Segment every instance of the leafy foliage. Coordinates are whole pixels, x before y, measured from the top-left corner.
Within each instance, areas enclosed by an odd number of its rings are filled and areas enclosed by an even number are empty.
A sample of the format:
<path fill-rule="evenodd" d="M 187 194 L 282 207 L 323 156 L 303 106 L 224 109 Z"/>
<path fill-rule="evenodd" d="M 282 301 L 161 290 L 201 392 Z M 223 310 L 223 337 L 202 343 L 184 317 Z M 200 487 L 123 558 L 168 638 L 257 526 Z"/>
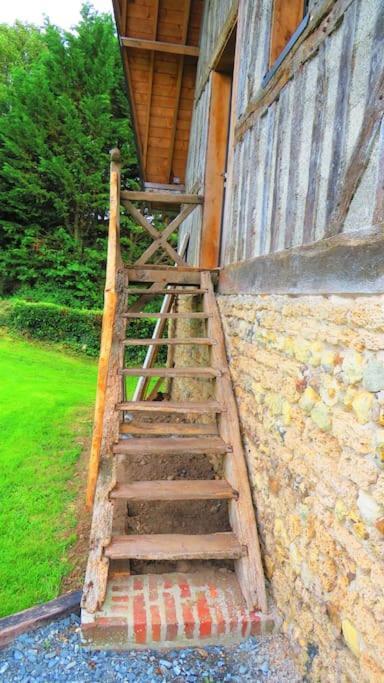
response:
<path fill-rule="evenodd" d="M 121 147 L 124 171 L 123 185 L 136 184 L 137 163 L 121 64 L 112 16 L 98 13 L 89 5 L 84 4 L 80 22 L 73 32 L 66 32 L 48 23 L 41 29 L 19 23 L 12 27 L 0 26 L 0 65 L 4 67 L 0 87 L 0 295 L 8 296 L 16 294 L 35 300 L 39 299 L 72 306 L 101 307 L 105 268 L 109 189 L 109 149 L 114 146 Z M 125 218 L 122 231 L 125 251 L 130 261 L 146 247 L 146 238 Z"/>

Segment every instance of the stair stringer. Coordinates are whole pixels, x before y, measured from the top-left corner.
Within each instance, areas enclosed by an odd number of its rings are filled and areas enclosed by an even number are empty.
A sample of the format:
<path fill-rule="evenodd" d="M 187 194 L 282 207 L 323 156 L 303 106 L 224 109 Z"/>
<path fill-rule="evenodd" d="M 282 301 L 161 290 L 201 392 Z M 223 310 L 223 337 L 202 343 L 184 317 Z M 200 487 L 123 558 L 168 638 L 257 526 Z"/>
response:
<path fill-rule="evenodd" d="M 233 390 L 226 353 L 225 340 L 218 308 L 209 272 L 202 272 L 201 277 L 201 287 L 206 288 L 207 292 L 203 298 L 205 312 L 210 313 L 212 317 L 208 319 L 208 335 L 217 342 L 211 349 L 212 366 L 221 372 L 216 382 L 217 399 L 223 404 L 223 411 L 218 418 L 219 434 L 232 449 L 225 457 L 224 466 L 225 477 L 228 482 L 239 494 L 238 499 L 229 501 L 229 514 L 231 526 L 241 545 L 247 546 L 247 554 L 242 558 L 235 561 L 235 571 L 244 597 L 249 609 L 261 609 L 263 613 L 267 611 L 267 604 L 264 575 L 262 563 L 255 516 L 241 436 L 237 406 Z"/>
<path fill-rule="evenodd" d="M 122 268 L 117 271 L 116 278 L 116 294 L 117 300 L 113 324 L 112 343 L 109 357 L 105 407 L 103 416 L 101 454 L 95 496 L 90 537 L 90 548 L 86 571 L 82 601 L 82 608 L 92 614 L 102 607 L 106 595 L 109 564 L 109 560 L 104 553 L 104 548 L 110 544 L 112 535 L 114 504 L 109 497 L 111 490 L 116 486 L 117 476 L 117 463 L 113 453 L 113 446 L 118 441 L 120 420 L 120 415 L 115 406 L 125 399 L 124 392 L 124 384 L 118 370 L 123 364 L 124 346 L 122 342 L 125 336 L 126 320 L 123 316 L 127 303 L 127 274 Z"/>

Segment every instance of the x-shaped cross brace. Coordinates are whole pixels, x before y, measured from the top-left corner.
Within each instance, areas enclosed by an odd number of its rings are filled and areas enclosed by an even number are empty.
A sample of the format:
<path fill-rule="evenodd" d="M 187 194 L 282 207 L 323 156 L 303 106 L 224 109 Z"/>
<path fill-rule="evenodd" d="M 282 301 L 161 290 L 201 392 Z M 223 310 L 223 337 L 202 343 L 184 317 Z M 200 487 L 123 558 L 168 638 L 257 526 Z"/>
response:
<path fill-rule="evenodd" d="M 169 225 L 161 232 L 157 230 L 129 200 L 125 200 L 121 203 L 126 207 L 132 218 L 146 230 L 154 240 L 137 261 L 135 265 L 143 265 L 148 262 L 149 258 L 161 247 L 170 257 L 173 261 L 179 265 L 186 265 L 186 262 L 167 241 L 171 234 L 177 230 L 182 223 L 190 214 L 196 206 L 195 204 L 187 205 Z"/>

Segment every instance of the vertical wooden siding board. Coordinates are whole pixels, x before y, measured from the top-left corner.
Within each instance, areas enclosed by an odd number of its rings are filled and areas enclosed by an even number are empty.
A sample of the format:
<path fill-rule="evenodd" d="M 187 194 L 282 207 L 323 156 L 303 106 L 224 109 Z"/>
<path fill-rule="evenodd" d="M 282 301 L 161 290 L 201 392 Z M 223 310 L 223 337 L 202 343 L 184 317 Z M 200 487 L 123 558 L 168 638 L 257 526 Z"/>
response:
<path fill-rule="evenodd" d="M 279 219 L 279 223 L 277 235 L 276 249 L 280 251 L 284 249 L 285 239 L 285 217 L 287 208 L 287 204 L 290 199 L 291 189 L 289 185 L 290 147 L 290 139 L 289 134 L 291 130 L 294 104 L 293 99 L 293 83 L 289 82 L 285 86 L 284 90 L 285 94 L 284 115 L 284 134 L 282 138 L 282 149 L 280 175 L 280 184 L 281 188 L 280 195 L 278 199 Z"/>
<path fill-rule="evenodd" d="M 205 176 L 205 167 L 207 143 L 209 111 L 208 107 L 210 100 L 210 83 L 208 81 L 200 99 L 196 104 L 194 110 L 191 130 L 190 143 L 186 176 L 186 192 L 202 192 L 204 186 Z M 202 221 L 202 210 L 200 206 L 185 222 L 182 230 L 180 234 L 180 244 L 185 235 L 190 235 L 190 242 L 188 250 L 188 262 L 196 264 L 198 259 L 201 227 Z"/>
<path fill-rule="evenodd" d="M 301 68 L 295 80 L 293 87 L 293 109 L 290 140 L 290 149 L 289 153 L 290 161 L 288 176 L 289 195 L 288 196 L 285 217 L 285 222 L 286 226 L 285 231 L 284 247 L 289 248 L 292 244 L 295 231 L 295 225 L 297 209 L 298 160 L 300 154 L 300 150 L 302 137 L 303 115 L 304 106 L 303 93 L 305 89 L 306 79 L 306 70 Z"/>
<path fill-rule="evenodd" d="M 372 46 L 371 61 L 369 80 L 369 91 L 373 85 L 378 73 L 384 71 L 384 6 L 381 4 L 376 20 Z M 380 128 L 378 144 L 378 155 L 377 178 L 375 201 L 372 218 L 373 224 L 378 224 L 384 222 L 384 118 L 382 118 Z"/>
<path fill-rule="evenodd" d="M 306 74 L 306 85 L 302 95 L 303 99 L 303 124 L 301 132 L 300 153 L 297 159 L 298 171 L 296 193 L 297 197 L 296 204 L 296 209 L 295 228 L 291 246 L 296 246 L 302 243 L 305 211 L 305 203 L 308 185 L 308 179 L 311 157 L 311 138 L 312 128 L 311 124 L 315 115 L 316 86 L 317 72 L 317 60 L 309 60 L 305 66 Z"/>
<path fill-rule="evenodd" d="M 255 27 L 255 13 L 258 11 L 259 3 L 247 3 L 241 17 L 242 27 L 242 35 L 250 35 L 250 40 L 243 42 L 241 46 L 242 56 L 240 63 L 240 69 L 238 89 L 237 117 L 240 117 L 245 110 L 248 102 L 252 94 L 252 85 L 254 66 L 254 62 L 257 52 L 254 45 L 252 32 Z"/>
<path fill-rule="evenodd" d="M 247 215 L 249 191 L 249 181 L 250 171 L 249 167 L 250 163 L 249 152 L 250 154 L 250 133 L 243 139 L 243 153 L 241 166 L 243 179 L 241 186 L 241 190 L 239 194 L 239 233 L 237 259 L 239 261 L 245 258 L 244 254 L 246 247 L 246 235 Z"/>
<path fill-rule="evenodd" d="M 266 3 L 261 3 L 263 7 L 263 13 L 262 34 L 260 37 L 260 43 L 262 47 L 260 50 L 260 58 L 256 64 L 256 67 L 254 77 L 254 91 L 256 92 L 264 75 L 268 71 L 269 65 L 269 58 L 271 34 L 272 18 L 273 2 L 268 2 Z"/>
<path fill-rule="evenodd" d="M 360 125 L 354 139 L 354 143 L 349 156 L 335 207 L 327 226 L 326 236 L 334 235 L 344 230 L 352 230 L 370 225 L 373 219 L 373 207 L 375 195 L 372 191 L 372 187 L 376 182 L 376 170 L 378 162 L 378 147 L 376 143 L 379 136 L 379 130 L 384 111 L 382 95 L 384 87 L 384 71 L 383 67 L 384 47 L 384 4 L 376 7 L 374 28 L 370 32 L 369 21 L 365 22 L 363 34 L 365 45 L 366 62 L 370 58 L 369 80 L 364 99 L 358 104 L 363 105 Z M 362 40 L 360 24 L 358 28 L 360 40 Z M 373 41 L 368 40 L 371 32 Z"/>
<path fill-rule="evenodd" d="M 271 229 L 271 234 L 270 251 L 274 251 L 278 250 L 281 233 L 282 203 L 283 187 L 284 179 L 282 176 L 282 160 L 284 148 L 285 138 L 287 131 L 287 115 L 289 91 L 286 86 L 282 91 L 280 97 L 278 107 L 277 140 L 276 144 L 275 167 L 272 200 Z"/>
<path fill-rule="evenodd" d="M 322 148 L 322 153 L 320 161 L 317 192 L 318 194 L 318 201 L 317 212 L 315 218 L 315 239 L 321 239 L 324 235 L 327 225 L 326 210 L 327 204 L 328 177 L 331 160 L 333 131 L 335 123 L 336 101 L 336 92 L 338 81 L 338 72 L 334 65 L 337 64 L 340 57 L 342 42 L 342 32 L 340 26 L 332 35 L 331 39 L 327 40 L 326 57 L 327 84 L 326 101 L 324 105 L 324 124 L 323 135 L 321 144 Z"/>
<path fill-rule="evenodd" d="M 345 15 L 343 23 L 343 31 L 342 46 L 338 74 L 338 84 L 336 94 L 336 104 L 332 146 L 332 155 L 328 178 L 328 182 L 326 206 L 326 216 L 328 221 L 334 208 L 339 189 L 345 163 L 346 130 L 348 118 L 349 92 L 352 72 L 352 66 L 355 28 L 356 28 L 357 4 L 353 3 Z"/>
<path fill-rule="evenodd" d="M 319 186 L 319 174 L 321 162 L 322 144 L 325 119 L 325 109 L 327 86 L 326 55 L 326 43 L 323 43 L 319 49 L 318 60 L 318 68 L 316 89 L 315 108 L 312 128 L 311 151 L 310 164 L 308 178 L 308 184 L 305 207 L 303 234 L 303 243 L 307 243 L 315 239 L 315 220 L 319 196 L 318 190 Z"/>
<path fill-rule="evenodd" d="M 247 142 L 246 161 L 246 177 L 244 185 L 244 199 L 243 222 L 242 230 L 243 232 L 243 237 L 242 260 L 245 259 L 249 249 L 248 236 L 249 211 L 251 194 L 252 192 L 252 182 L 255 182 L 251 172 L 252 164 L 252 144 L 253 132 L 250 128 Z"/>
<path fill-rule="evenodd" d="M 232 214 L 231 218 L 232 236 L 229 247 L 229 262 L 234 262 L 236 259 L 238 244 L 238 225 L 239 195 L 242 178 L 240 171 L 241 166 L 240 162 L 243 152 L 243 146 L 239 146 L 235 151 L 234 164 L 234 177 L 235 179 L 232 186 Z"/>
<path fill-rule="evenodd" d="M 266 115 L 256 120 L 258 121 L 258 127 L 257 152 L 255 160 L 255 182 L 257 189 L 257 201 L 255 202 L 253 215 L 254 221 L 255 241 L 253 247 L 253 255 L 258 257 L 261 253 L 262 241 L 262 210 L 263 198 L 264 176 L 264 170 L 263 163 L 267 147 L 267 140 L 268 116 Z"/>
<path fill-rule="evenodd" d="M 372 89 L 377 78 L 377 74 L 383 69 L 384 63 L 384 6 L 382 2 L 377 13 L 375 24 L 371 53 L 371 58 L 369 78 L 369 85 L 368 92 Z"/>
<path fill-rule="evenodd" d="M 254 212 L 257 199 L 257 193 L 258 189 L 255 169 L 257 168 L 256 160 L 257 152 L 258 137 L 259 121 L 257 121 L 255 126 L 250 129 L 249 152 L 249 163 L 247 189 L 248 200 L 246 213 L 245 238 L 245 246 L 242 258 L 247 259 L 252 257 L 254 252 L 255 234 Z"/>
<path fill-rule="evenodd" d="M 269 228 L 270 206 L 270 194 L 273 160 L 274 142 L 276 123 L 276 100 L 270 107 L 267 115 L 268 119 L 267 132 L 267 149 L 264 161 L 263 186 L 263 193 L 261 205 L 260 242 L 260 254 L 266 253 L 269 245 Z"/>
<path fill-rule="evenodd" d="M 377 171 L 377 182 L 375 198 L 375 203 L 373 215 L 373 224 L 383 224 L 384 228 L 384 117 L 381 123 L 379 139 L 379 155 Z"/>
<path fill-rule="evenodd" d="M 257 36 L 261 39 L 260 33 L 263 29 L 263 13 L 265 10 L 264 3 L 258 3 L 253 3 L 254 9 L 250 25 L 248 29 L 251 38 L 247 43 L 247 48 L 249 56 L 248 90 L 247 96 L 247 100 L 244 104 L 244 112 L 249 101 L 254 97 L 256 89 L 256 83 L 261 83 L 262 71 L 259 64 L 260 60 L 260 49 L 256 49 L 255 41 Z"/>
<path fill-rule="evenodd" d="M 202 80 L 205 76 L 208 67 L 215 54 L 215 50 L 218 44 L 220 35 L 225 27 L 227 21 L 237 5 L 237 0 L 208 0 L 205 3 L 203 19 L 203 29 L 201 35 L 200 56 L 197 73 L 197 91 L 200 91 Z"/>

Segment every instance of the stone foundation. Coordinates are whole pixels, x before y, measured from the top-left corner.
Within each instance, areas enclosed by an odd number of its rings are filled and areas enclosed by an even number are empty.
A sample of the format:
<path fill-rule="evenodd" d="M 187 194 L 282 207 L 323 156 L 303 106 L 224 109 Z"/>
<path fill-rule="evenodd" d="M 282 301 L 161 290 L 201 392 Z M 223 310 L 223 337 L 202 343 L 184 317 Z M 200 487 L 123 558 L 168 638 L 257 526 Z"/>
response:
<path fill-rule="evenodd" d="M 384 297 L 288 296 L 219 296 L 218 300 L 222 315 L 232 375 L 239 407 L 267 577 L 270 581 L 272 593 L 283 618 L 283 627 L 293 643 L 309 680 L 329 682 L 355 681 L 377 683 L 384 680 Z"/>

